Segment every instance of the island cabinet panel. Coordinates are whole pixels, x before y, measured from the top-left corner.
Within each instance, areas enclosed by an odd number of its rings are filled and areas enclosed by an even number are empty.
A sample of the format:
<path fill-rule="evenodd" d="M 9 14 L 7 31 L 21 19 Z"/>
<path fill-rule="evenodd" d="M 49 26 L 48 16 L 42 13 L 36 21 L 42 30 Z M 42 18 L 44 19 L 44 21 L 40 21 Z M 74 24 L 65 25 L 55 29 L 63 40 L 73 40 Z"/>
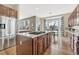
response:
<path fill-rule="evenodd" d="M 34 38 L 34 41 L 32 38 L 33 46 L 33 55 L 37 55 L 38 54 L 37 51 L 37 42 L 38 44 L 37 40 L 38 42 L 37 38 L 38 37 Z"/>
<path fill-rule="evenodd" d="M 47 49 L 48 48 L 50 47 L 51 41 L 51 34 L 47 34 L 40 36 L 36 38 L 34 38 L 33 43 L 34 44 L 33 47 L 34 47 L 33 50 L 34 55 L 40 55 L 44 54 L 44 53 Z"/>
<path fill-rule="evenodd" d="M 46 51 L 48 45 L 47 42 L 48 41 L 47 38 L 48 37 L 47 34 L 44 36 L 43 37 L 43 51 Z"/>
<path fill-rule="evenodd" d="M 52 37 L 51 33 L 48 33 L 48 41 L 49 41 L 48 45 L 50 46 L 52 42 Z"/>
<path fill-rule="evenodd" d="M 43 39 L 41 35 L 39 38 L 38 36 L 37 47 L 37 54 L 39 55 L 43 54 Z"/>
<path fill-rule="evenodd" d="M 17 35 L 16 48 L 16 54 L 19 55 L 32 55 L 32 40 L 29 38 L 27 38 L 24 36 Z"/>

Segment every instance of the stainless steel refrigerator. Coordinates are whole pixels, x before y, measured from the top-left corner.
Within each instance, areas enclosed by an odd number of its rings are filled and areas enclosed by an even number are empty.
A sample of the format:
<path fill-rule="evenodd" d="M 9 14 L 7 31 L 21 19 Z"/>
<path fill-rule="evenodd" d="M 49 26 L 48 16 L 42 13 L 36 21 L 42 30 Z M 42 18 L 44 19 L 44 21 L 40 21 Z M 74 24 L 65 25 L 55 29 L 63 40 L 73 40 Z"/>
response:
<path fill-rule="evenodd" d="M 1 50 L 14 46 L 16 41 L 16 24 L 15 26 L 16 22 L 16 18 L 14 17 L 0 16 L 0 50 Z"/>

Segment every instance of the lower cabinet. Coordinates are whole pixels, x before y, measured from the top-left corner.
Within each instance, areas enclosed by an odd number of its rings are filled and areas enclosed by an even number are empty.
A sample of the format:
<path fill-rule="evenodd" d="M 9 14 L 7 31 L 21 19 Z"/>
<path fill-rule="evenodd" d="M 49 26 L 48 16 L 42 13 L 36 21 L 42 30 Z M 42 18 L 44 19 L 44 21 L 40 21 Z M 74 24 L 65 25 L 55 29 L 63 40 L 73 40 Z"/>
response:
<path fill-rule="evenodd" d="M 79 35 L 77 38 L 77 42 L 76 46 L 77 50 L 77 55 L 79 55 Z"/>
<path fill-rule="evenodd" d="M 46 34 L 43 38 L 43 51 L 45 52 L 48 46 L 47 42 L 48 40 L 47 36 L 48 37 Z"/>
<path fill-rule="evenodd" d="M 47 34 L 44 34 L 46 35 L 42 35 L 34 38 L 28 38 L 24 36 L 17 35 L 16 46 L 16 54 L 19 55 L 43 55 L 45 51 L 46 51 L 49 46 L 50 48 L 51 39 L 51 35 Z"/>
<path fill-rule="evenodd" d="M 37 50 L 38 44 L 37 46 L 38 42 L 37 38 L 34 38 L 33 43 L 33 55 L 37 55 L 38 54 Z"/>
<path fill-rule="evenodd" d="M 42 37 L 38 37 L 39 39 L 37 41 L 37 53 L 38 55 L 43 54 L 43 38 Z"/>
<path fill-rule="evenodd" d="M 43 35 L 36 38 L 34 38 L 33 43 L 33 55 L 43 55 L 44 53 L 47 49 L 48 48 L 50 47 L 51 41 L 51 34 L 49 33 L 44 35 Z"/>
<path fill-rule="evenodd" d="M 17 35 L 16 38 L 17 38 L 16 43 L 16 54 L 19 55 L 32 55 L 32 39 L 28 38 L 24 36 Z"/>
<path fill-rule="evenodd" d="M 77 42 L 77 53 L 79 56 L 79 42 Z"/>

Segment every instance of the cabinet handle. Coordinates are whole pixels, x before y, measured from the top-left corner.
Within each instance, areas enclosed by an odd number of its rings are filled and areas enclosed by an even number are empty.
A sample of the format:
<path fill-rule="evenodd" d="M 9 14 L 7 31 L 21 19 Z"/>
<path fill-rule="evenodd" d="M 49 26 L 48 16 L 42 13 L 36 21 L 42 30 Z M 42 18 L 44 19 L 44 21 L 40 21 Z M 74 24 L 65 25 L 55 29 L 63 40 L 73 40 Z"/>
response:
<path fill-rule="evenodd" d="M 20 45 L 22 45 L 22 41 L 20 41 Z"/>

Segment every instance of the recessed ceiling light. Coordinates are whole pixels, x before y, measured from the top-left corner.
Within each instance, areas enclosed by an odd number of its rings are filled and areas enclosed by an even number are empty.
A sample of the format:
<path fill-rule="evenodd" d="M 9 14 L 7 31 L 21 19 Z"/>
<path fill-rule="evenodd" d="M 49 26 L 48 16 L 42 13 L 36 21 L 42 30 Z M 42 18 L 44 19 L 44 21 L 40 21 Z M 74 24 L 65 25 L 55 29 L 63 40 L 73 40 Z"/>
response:
<path fill-rule="evenodd" d="M 39 10 L 39 8 L 34 8 L 37 10 Z"/>

